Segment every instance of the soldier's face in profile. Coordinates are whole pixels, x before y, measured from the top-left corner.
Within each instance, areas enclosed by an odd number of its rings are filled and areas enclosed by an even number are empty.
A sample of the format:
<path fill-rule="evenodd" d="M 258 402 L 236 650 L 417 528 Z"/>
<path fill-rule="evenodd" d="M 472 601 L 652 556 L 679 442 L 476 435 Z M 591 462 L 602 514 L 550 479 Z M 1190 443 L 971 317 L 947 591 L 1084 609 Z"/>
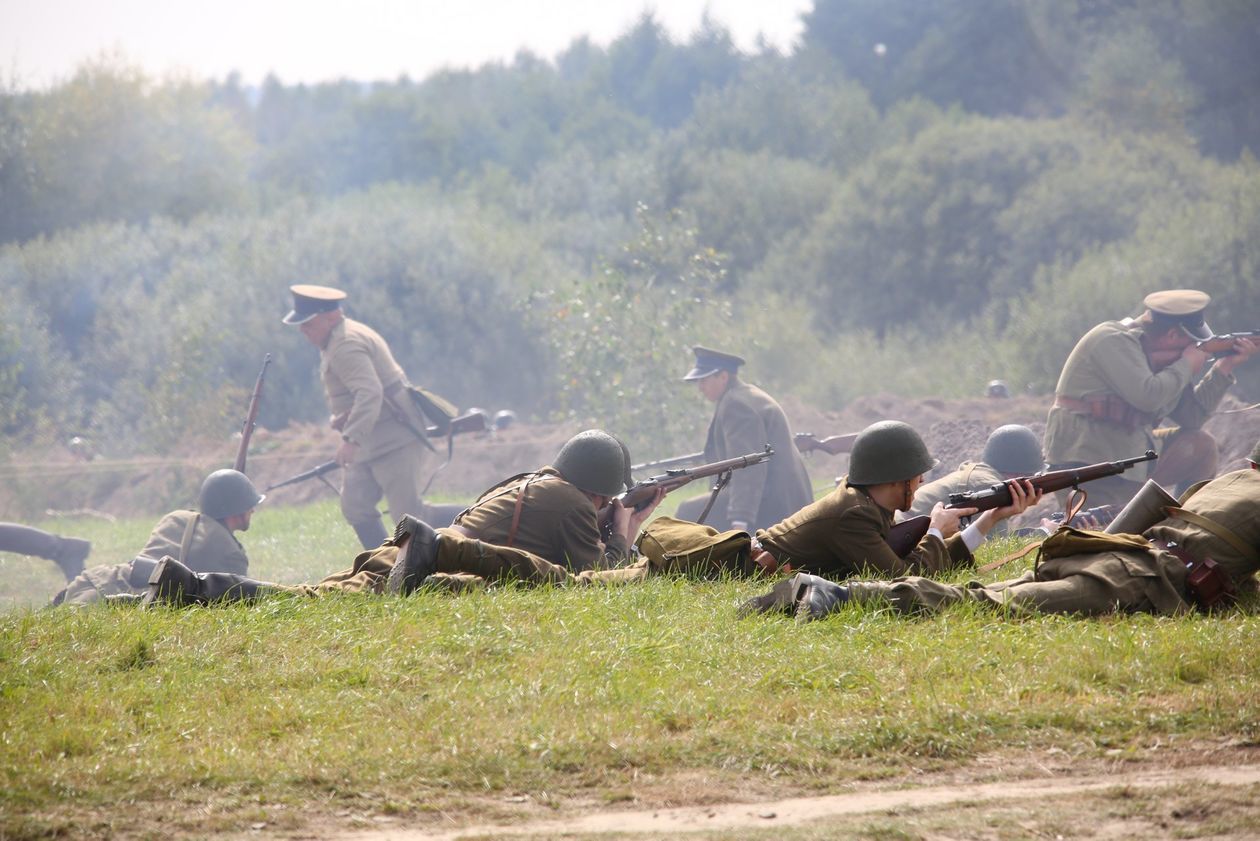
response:
<path fill-rule="evenodd" d="M 336 320 L 334 312 L 321 313 L 299 325 L 300 330 L 310 343 L 319 348 L 323 347 Z"/>
<path fill-rule="evenodd" d="M 718 371 L 696 381 L 697 387 L 704 397 L 711 402 L 716 402 L 725 391 L 730 376 L 727 371 Z"/>

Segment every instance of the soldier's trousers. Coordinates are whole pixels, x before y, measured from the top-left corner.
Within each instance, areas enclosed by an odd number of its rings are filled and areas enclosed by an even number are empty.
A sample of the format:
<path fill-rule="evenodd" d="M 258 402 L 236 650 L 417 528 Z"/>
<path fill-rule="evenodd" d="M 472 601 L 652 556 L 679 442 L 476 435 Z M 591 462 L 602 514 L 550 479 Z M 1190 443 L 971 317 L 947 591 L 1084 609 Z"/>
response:
<path fill-rule="evenodd" d="M 646 560 L 621 569 L 572 573 L 567 569 L 524 550 L 492 544 L 470 538 L 449 529 L 439 529 L 437 572 L 428 582 L 431 586 L 458 591 L 482 588 L 489 582 L 515 581 L 535 585 L 551 584 L 560 585 L 619 584 L 643 580 L 649 574 Z M 385 545 L 358 554 L 351 568 L 329 575 L 316 584 L 288 585 L 266 585 L 275 591 L 317 596 L 338 592 L 382 593 L 399 551 L 394 545 Z"/>
<path fill-rule="evenodd" d="M 1174 613 L 1190 608 L 1182 598 L 1177 584 L 1169 580 L 1158 559 L 1147 553 L 1103 552 L 1053 559 L 1015 579 L 989 584 L 972 581 L 960 587 L 921 577 L 907 577 L 884 582 L 864 581 L 847 582 L 851 600 L 857 602 L 885 601 L 900 613 L 931 612 L 953 603 L 971 601 L 1021 614 L 1043 613 L 1089 615 L 1120 612 Z"/>
<path fill-rule="evenodd" d="M 341 510 L 347 522 L 354 526 L 381 522 L 377 506 L 383 495 L 387 501 L 390 522 L 396 522 L 405 514 L 419 516 L 423 515 L 420 491 L 425 478 L 424 465 L 428 452 L 418 441 L 368 461 L 351 464 L 344 472 L 341 499 Z"/>

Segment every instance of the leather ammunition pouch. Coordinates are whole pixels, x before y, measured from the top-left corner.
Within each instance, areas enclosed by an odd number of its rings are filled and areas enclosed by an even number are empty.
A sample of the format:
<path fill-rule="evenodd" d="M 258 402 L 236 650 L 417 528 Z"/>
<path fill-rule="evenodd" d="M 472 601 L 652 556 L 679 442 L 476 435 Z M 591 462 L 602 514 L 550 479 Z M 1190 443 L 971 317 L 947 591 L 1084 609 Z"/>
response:
<path fill-rule="evenodd" d="M 1054 405 L 1074 413 L 1088 416 L 1101 421 L 1118 425 L 1130 432 L 1140 428 L 1154 426 L 1160 417 L 1154 414 L 1140 411 L 1118 396 L 1111 394 L 1101 394 L 1078 399 L 1056 394 Z"/>
<path fill-rule="evenodd" d="M 1185 565 L 1187 572 L 1185 584 L 1187 600 L 1206 613 L 1218 607 L 1227 607 L 1235 602 L 1236 594 L 1232 581 L 1226 572 L 1211 558 L 1195 558 L 1175 543 L 1160 541 L 1152 541 L 1152 545 L 1175 556 Z"/>
<path fill-rule="evenodd" d="M 128 574 L 128 583 L 134 588 L 140 590 L 147 588 L 150 576 L 159 561 L 148 557 L 141 555 L 132 560 Z"/>

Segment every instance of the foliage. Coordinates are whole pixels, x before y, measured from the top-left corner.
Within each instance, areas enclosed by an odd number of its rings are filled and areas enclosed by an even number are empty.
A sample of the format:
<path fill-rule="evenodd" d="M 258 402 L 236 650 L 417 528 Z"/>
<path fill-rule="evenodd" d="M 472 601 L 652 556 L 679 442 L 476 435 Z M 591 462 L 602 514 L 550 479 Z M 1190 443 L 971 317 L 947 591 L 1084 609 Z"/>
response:
<path fill-rule="evenodd" d="M 598 275 L 552 293 L 540 293 L 533 305 L 543 310 L 558 362 L 557 392 L 566 415 L 590 420 L 591 425 L 607 426 L 626 441 L 632 452 L 661 451 L 694 444 L 695 429 L 703 423 L 696 396 L 685 392 L 678 381 L 690 358 L 689 347 L 696 343 L 721 344 L 730 319 L 728 306 L 718 294 L 725 272 L 721 254 L 697 244 L 695 230 L 681 225 L 678 212 L 662 218 L 641 205 L 637 214 L 641 232 Z"/>
<path fill-rule="evenodd" d="M 246 88 L 235 75 L 218 82 L 147 78 L 120 58 L 105 55 L 48 91 L 0 88 L 0 308 L 0 429 L 8 445 L 88 434 L 112 454 L 170 451 L 183 436 L 227 434 L 264 352 L 277 354 L 261 422 L 270 426 L 323 417 L 312 348 L 276 324 L 292 282 L 340 284 L 350 292 L 349 312 L 382 332 L 411 376 L 465 405 L 508 406 L 528 414 L 571 413 L 655 447 L 692 446 L 706 407 L 672 385 L 693 341 L 740 350 L 764 385 L 827 406 L 878 390 L 941 394 L 970 392 L 985 367 L 1048 391 L 1074 338 L 1101 318 L 1123 316 L 1153 287 L 1198 284 L 1219 298 L 1212 323 L 1255 324 L 1255 137 L 1260 115 L 1255 88 L 1260 9 L 1242 0 L 1048 1 L 981 0 L 965 4 L 820 0 L 806 16 L 801 46 L 790 54 L 737 52 L 722 25 L 709 20 L 686 42 L 676 41 L 647 13 L 605 48 L 579 38 L 552 61 L 523 52 L 510 62 L 410 79 Z M 1240 393 L 1260 397 L 1260 374 L 1244 367 Z M 968 348 L 965 367 L 939 345 Z"/>

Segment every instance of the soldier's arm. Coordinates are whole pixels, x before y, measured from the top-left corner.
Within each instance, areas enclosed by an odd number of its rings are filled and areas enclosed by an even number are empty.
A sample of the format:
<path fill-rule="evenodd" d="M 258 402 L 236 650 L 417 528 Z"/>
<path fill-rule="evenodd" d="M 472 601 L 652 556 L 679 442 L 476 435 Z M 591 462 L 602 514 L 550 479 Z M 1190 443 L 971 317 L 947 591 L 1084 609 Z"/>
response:
<path fill-rule="evenodd" d="M 614 533 L 606 544 L 602 543 L 596 521 L 589 511 L 575 509 L 564 516 L 557 534 L 557 557 L 575 573 L 595 568 L 611 568 L 623 565 L 628 556 L 628 544 L 622 535 Z"/>
<path fill-rule="evenodd" d="M 929 575 L 968 563 L 972 558 L 958 534 L 944 541 L 934 535 L 926 535 L 905 559 L 898 557 L 884 540 L 883 523 L 878 512 L 866 506 L 848 510 L 838 521 L 835 545 L 847 565 L 858 572 L 864 569 L 878 573 L 881 578 L 907 575 Z"/>
<path fill-rule="evenodd" d="M 1153 372 L 1139 344 L 1122 336 L 1102 338 L 1093 350 L 1092 357 L 1101 378 L 1110 390 L 1141 412 L 1162 414 L 1172 410 L 1191 381 L 1191 363 L 1184 357 L 1158 372 Z"/>
<path fill-rule="evenodd" d="M 353 396 L 353 402 L 342 430 L 343 436 L 350 441 L 362 445 L 369 436 L 380 416 L 383 405 L 383 388 L 366 347 L 358 343 L 347 341 L 339 346 L 330 361 L 330 367 Z"/>
<path fill-rule="evenodd" d="M 1216 409 L 1228 390 L 1237 381 L 1232 374 L 1223 372 L 1217 366 L 1213 366 L 1194 388 L 1185 390 L 1179 403 L 1169 416 L 1179 426 L 1186 429 L 1200 429 Z"/>
<path fill-rule="evenodd" d="M 723 420 L 723 431 L 728 457 L 762 451 L 769 440 L 765 425 L 760 416 L 753 408 L 733 400 L 726 410 Z M 768 475 L 768 463 L 762 463 L 734 471 L 726 492 L 728 496 L 727 515 L 729 520 L 752 525 L 755 521 Z"/>

